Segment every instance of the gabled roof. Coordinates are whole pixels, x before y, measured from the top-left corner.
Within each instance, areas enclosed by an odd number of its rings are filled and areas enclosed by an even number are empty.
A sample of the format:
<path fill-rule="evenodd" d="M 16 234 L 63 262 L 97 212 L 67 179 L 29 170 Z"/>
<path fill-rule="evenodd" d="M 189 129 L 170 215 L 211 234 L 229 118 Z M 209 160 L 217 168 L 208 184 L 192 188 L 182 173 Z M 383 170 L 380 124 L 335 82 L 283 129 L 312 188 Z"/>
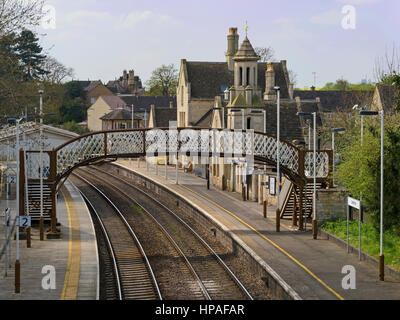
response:
<path fill-rule="evenodd" d="M 100 99 L 100 98 L 102 99 L 109 105 L 111 109 L 125 108 L 126 106 L 126 104 L 120 97 L 116 96 L 102 96 L 98 98 Z"/>
<path fill-rule="evenodd" d="M 96 88 L 99 85 L 103 83 L 99 80 L 95 81 L 87 80 L 89 81 L 76 81 L 80 83 L 83 89 L 87 92 L 89 92 Z"/>
<path fill-rule="evenodd" d="M 384 110 L 391 110 L 395 108 L 398 102 L 399 96 L 399 90 L 393 85 L 389 85 L 377 84 L 377 90 L 379 94 L 380 100 L 380 101 Z"/>
<path fill-rule="evenodd" d="M 113 110 L 113 111 L 100 118 L 102 120 L 132 120 L 132 112 L 125 109 L 116 109 L 118 110 Z"/>
<path fill-rule="evenodd" d="M 371 104 L 374 92 L 366 90 L 364 91 L 321 91 L 317 90 L 313 91 L 308 91 L 296 90 L 294 93 L 294 97 L 300 97 L 301 100 L 316 100 L 316 98 L 320 98 L 321 106 L 321 111 L 325 112 L 346 111 L 351 111 L 355 104 L 362 105 Z"/>
<path fill-rule="evenodd" d="M 228 64 L 225 62 L 194 62 L 188 61 L 186 64 L 186 69 L 188 77 L 187 81 L 191 84 L 191 97 L 196 99 L 207 99 L 214 100 L 215 96 L 221 95 L 225 89 L 231 87 L 234 83 L 234 72 L 228 70 Z M 265 88 L 265 77 L 266 63 L 258 63 L 258 85 L 263 91 Z"/>
<path fill-rule="evenodd" d="M 176 109 L 177 105 L 176 97 L 154 96 L 123 96 L 119 98 L 124 102 L 127 107 L 131 108 L 132 104 L 136 110 L 143 110 L 150 111 L 151 105 L 155 105 L 155 109 L 166 108 L 164 109 L 170 108 L 170 102 L 174 103 L 173 104 L 173 108 Z"/>
<path fill-rule="evenodd" d="M 242 94 L 239 94 L 233 101 L 231 106 L 236 107 L 242 107 L 247 105 L 246 100 Z"/>

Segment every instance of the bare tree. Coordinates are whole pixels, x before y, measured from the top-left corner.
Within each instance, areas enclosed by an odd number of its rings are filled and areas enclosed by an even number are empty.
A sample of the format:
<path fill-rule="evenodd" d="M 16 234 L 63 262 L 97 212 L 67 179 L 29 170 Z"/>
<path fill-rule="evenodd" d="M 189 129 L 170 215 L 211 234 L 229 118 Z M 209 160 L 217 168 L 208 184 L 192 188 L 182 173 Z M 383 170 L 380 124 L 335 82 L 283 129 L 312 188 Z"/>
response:
<path fill-rule="evenodd" d="M 0 36 L 10 33 L 18 31 L 25 27 L 29 27 L 38 25 L 44 15 L 42 10 L 44 2 L 43 0 L 0 0 Z"/>
<path fill-rule="evenodd" d="M 378 57 L 375 59 L 374 72 L 374 76 L 376 81 L 380 83 L 384 83 L 390 81 L 390 77 L 396 75 L 400 74 L 400 58 L 399 49 L 394 43 L 391 49 L 386 48 L 385 56 Z M 386 84 L 392 84 L 391 82 Z"/>
<path fill-rule="evenodd" d="M 290 70 L 288 71 L 289 81 L 292 85 L 293 83 L 293 85 L 295 88 L 297 84 L 297 80 L 298 76 L 297 73 L 296 73 L 292 70 Z"/>
<path fill-rule="evenodd" d="M 74 75 L 74 71 L 72 68 L 68 68 L 61 63 L 59 61 L 52 57 L 48 56 L 45 60 L 42 67 L 44 70 L 48 72 L 48 74 L 44 74 L 41 80 L 46 82 L 58 84 L 61 83 L 64 79 L 68 77 L 72 78 Z"/>
<path fill-rule="evenodd" d="M 274 51 L 272 47 L 264 48 L 266 47 L 257 47 L 254 49 L 257 55 L 261 57 L 260 62 L 268 62 L 274 60 Z"/>
<path fill-rule="evenodd" d="M 153 71 L 150 79 L 146 83 L 149 88 L 149 94 L 154 95 L 171 96 L 176 94 L 176 90 L 178 82 L 178 72 L 173 63 L 169 65 L 163 65 Z"/>

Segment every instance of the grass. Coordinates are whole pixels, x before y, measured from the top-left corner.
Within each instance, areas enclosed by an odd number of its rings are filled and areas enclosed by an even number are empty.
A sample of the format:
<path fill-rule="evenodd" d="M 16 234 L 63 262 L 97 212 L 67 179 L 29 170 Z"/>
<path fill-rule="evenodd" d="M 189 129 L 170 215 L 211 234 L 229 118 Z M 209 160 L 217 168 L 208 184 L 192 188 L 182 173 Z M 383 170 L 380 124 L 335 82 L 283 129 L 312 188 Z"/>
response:
<path fill-rule="evenodd" d="M 133 210 L 138 212 L 141 213 L 143 212 L 143 210 L 140 206 L 134 205 L 131 206 L 131 207 Z"/>
<path fill-rule="evenodd" d="M 400 236 L 396 235 L 390 231 L 385 231 L 383 238 L 383 245 L 385 260 L 385 264 L 400 272 Z M 371 224 L 364 224 L 362 226 L 362 238 L 361 242 L 362 246 L 362 251 L 375 258 L 379 258 L 380 250 L 379 234 Z M 340 220 L 336 222 L 328 222 L 323 225 L 322 229 L 347 242 L 347 225 L 346 220 Z M 350 221 L 349 233 L 350 235 L 350 244 L 358 249 L 359 243 L 359 228 L 358 221 Z"/>

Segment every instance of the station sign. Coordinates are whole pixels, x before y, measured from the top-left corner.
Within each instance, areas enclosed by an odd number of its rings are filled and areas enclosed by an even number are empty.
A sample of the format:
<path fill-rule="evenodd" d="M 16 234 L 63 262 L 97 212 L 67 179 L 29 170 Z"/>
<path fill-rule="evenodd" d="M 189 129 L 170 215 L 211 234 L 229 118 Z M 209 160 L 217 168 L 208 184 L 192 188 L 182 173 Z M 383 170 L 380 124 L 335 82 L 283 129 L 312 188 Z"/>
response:
<path fill-rule="evenodd" d="M 24 215 L 26 216 L 18 216 L 18 226 L 22 228 L 27 228 L 31 227 L 31 216 L 30 216 Z"/>
<path fill-rule="evenodd" d="M 17 177 L 15 176 L 8 176 L 7 179 L 7 183 L 11 184 L 15 184 L 17 181 Z"/>
<path fill-rule="evenodd" d="M 349 206 L 358 210 L 360 210 L 361 206 L 360 201 L 350 197 L 348 197 L 348 206 Z"/>

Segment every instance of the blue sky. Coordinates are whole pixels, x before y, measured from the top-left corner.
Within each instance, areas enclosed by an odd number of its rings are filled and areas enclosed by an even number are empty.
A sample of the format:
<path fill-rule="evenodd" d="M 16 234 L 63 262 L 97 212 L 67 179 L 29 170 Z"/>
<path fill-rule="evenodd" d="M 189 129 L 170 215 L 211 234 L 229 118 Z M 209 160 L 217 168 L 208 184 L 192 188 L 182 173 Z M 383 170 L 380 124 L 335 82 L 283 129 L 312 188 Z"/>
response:
<path fill-rule="evenodd" d="M 400 7 L 400 0 L 249 0 L 245 1 L 231 0 L 205 0 L 201 1 L 185 0 L 68 0 L 46 0 L 56 11 L 56 29 L 39 29 L 39 33 L 46 34 L 41 43 L 50 54 L 69 67 L 74 68 L 77 79 L 100 79 L 105 82 L 121 75 L 123 69 L 134 69 L 144 82 L 150 77 L 152 70 L 163 64 L 173 63 L 179 68 L 180 59 L 203 61 L 225 61 L 226 36 L 230 27 L 238 27 L 242 41 L 246 20 L 249 27 L 248 36 L 254 47 L 273 47 L 277 60 L 287 60 L 289 68 L 298 74 L 298 87 L 309 87 L 314 83 L 312 71 L 317 73 L 317 85 L 321 86 L 342 77 L 357 84 L 363 78 L 374 80 L 373 68 L 376 57 L 385 55 L 385 49 L 400 45 L 398 34 Z M 356 15 L 356 29 L 342 29 L 342 8 L 347 5 L 354 6 Z"/>

